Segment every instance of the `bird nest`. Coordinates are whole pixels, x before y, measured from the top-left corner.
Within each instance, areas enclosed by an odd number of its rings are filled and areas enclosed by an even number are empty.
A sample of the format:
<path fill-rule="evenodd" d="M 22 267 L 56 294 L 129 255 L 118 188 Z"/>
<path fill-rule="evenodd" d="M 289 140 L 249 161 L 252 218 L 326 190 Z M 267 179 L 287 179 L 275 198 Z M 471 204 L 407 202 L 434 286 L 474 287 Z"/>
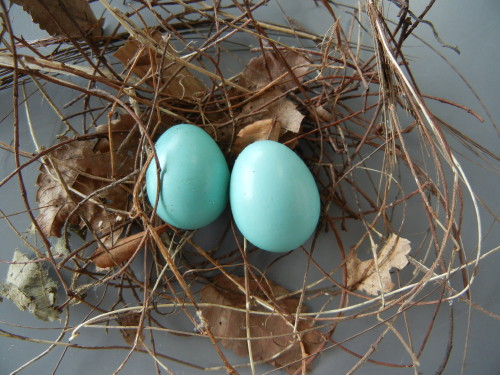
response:
<path fill-rule="evenodd" d="M 0 66 L 1 88 L 13 93 L 14 109 L 1 122 L 13 129 L 13 142 L 0 143 L 11 155 L 12 168 L 2 176 L 1 188 L 19 191 L 27 231 L 19 230 L 10 212 L 2 212 L 3 220 L 23 242 L 26 251 L 14 253 L 2 295 L 41 319 L 62 321 L 58 338 L 44 341 L 48 349 L 21 367 L 34 366 L 40 358 L 63 347 L 62 360 L 73 351 L 120 349 L 126 354 L 110 365 L 118 372 L 129 362 L 149 356 L 157 372 L 208 370 L 260 373 L 277 369 L 293 373 L 314 372 L 315 359 L 325 360 L 340 350 L 352 358 L 350 373 L 367 364 L 397 368 L 417 368 L 434 320 L 446 301 L 460 300 L 470 304 L 468 289 L 480 257 L 480 235 L 472 249 L 462 246 L 462 216 L 478 214 L 476 198 L 442 131 L 448 125 L 432 115 L 425 101 L 431 99 L 450 104 L 482 120 L 473 111 L 444 99 L 427 97 L 418 90 L 403 45 L 425 21 L 425 14 L 414 14 L 402 1 L 392 23 L 384 15 L 381 2 L 368 0 L 350 6 L 328 1 L 309 2 L 308 6 L 331 25 L 323 36 L 305 30 L 284 10 L 285 24 L 264 21 L 266 6 L 280 6 L 279 2 L 128 1 L 125 5 L 102 0 L 91 5 L 103 15 L 99 21 L 86 1 L 17 1 L 51 37 L 27 42 L 7 17 L 20 8 L 3 6 L 5 12 Z M 230 167 L 243 148 L 256 140 L 270 139 L 287 145 L 302 158 L 315 178 L 321 197 L 321 218 L 312 238 L 295 251 L 277 254 L 257 249 L 242 237 L 227 210 L 215 223 L 195 231 L 181 230 L 162 223 L 144 194 L 145 169 L 154 157 L 153 143 L 167 128 L 180 123 L 195 124 L 208 132 L 221 148 Z M 430 320 L 423 339 L 414 341 L 409 333 L 415 308 Z M 210 359 L 161 345 L 163 341 L 212 350 Z M 120 332 L 126 342 L 92 345 L 92 339 Z M 398 359 L 373 354 L 385 345 L 403 352 Z M 8 337 L 40 342 L 35 329 L 23 337 L 3 330 Z M 41 124 L 36 120 L 38 111 L 50 112 L 55 122 Z M 350 342 L 361 338 L 370 342 L 362 351 L 349 349 Z M 471 211 L 463 212 L 463 200 L 472 202 Z M 34 97 L 43 97 L 43 108 L 36 107 Z M 443 351 L 444 364 L 451 350 Z"/>

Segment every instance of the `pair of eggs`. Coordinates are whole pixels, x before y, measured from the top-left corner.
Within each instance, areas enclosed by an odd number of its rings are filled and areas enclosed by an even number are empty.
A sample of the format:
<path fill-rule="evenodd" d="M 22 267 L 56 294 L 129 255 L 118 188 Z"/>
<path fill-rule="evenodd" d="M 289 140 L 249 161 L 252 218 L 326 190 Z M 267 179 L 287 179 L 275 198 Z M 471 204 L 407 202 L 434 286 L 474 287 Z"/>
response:
<path fill-rule="evenodd" d="M 264 140 L 255 142 L 245 148 L 237 158 L 231 174 L 223 154 L 213 139 L 202 129 L 193 125 L 181 124 L 171 128 L 161 135 L 155 145 L 158 162 L 154 158 L 146 171 L 146 190 L 151 204 L 157 207 L 156 212 L 161 219 L 173 226 L 183 229 L 196 229 L 208 225 L 222 213 L 227 205 L 228 196 L 234 220 L 241 233 L 253 244 L 262 249 L 274 252 L 288 251 L 297 248 L 307 240 L 314 231 L 320 216 L 320 202 L 319 193 L 313 177 L 306 165 L 291 149 L 277 142 Z"/>

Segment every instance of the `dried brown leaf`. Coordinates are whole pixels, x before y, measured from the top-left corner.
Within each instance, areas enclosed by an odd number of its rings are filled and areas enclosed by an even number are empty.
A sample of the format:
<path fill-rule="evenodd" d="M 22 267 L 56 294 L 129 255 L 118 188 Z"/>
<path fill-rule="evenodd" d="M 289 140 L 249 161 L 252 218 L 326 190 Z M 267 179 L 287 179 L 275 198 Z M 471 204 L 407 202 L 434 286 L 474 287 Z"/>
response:
<path fill-rule="evenodd" d="M 282 96 L 281 90 L 275 88 L 275 89 L 270 90 L 245 105 L 242 110 L 242 115 L 253 114 L 248 116 L 246 121 L 250 121 L 254 122 L 262 119 L 271 118 L 276 119 L 281 125 L 282 129 L 297 133 L 300 131 L 302 121 L 305 116 L 296 109 L 296 105 L 290 100 Z"/>
<path fill-rule="evenodd" d="M 107 268 L 115 266 L 115 265 L 128 260 L 137 250 L 137 248 L 146 234 L 146 232 L 142 232 L 123 238 L 119 239 L 114 246 L 108 249 L 100 245 L 91 258 L 92 262 L 99 268 Z"/>
<path fill-rule="evenodd" d="M 252 91 L 260 89 L 266 86 L 270 83 L 276 80 L 279 88 L 283 91 L 287 91 L 297 87 L 297 81 L 302 82 L 310 68 L 310 64 L 304 55 L 288 50 L 286 51 L 281 51 L 279 56 L 276 52 L 269 52 L 257 57 L 251 59 L 244 69 L 239 81 L 240 85 Z M 292 70 L 297 80 L 290 76 L 288 66 Z"/>
<path fill-rule="evenodd" d="M 239 154 L 245 147 L 254 142 L 260 140 L 270 140 L 277 141 L 279 137 L 280 133 L 280 124 L 272 119 L 263 119 L 246 126 L 238 132 L 236 140 L 234 144 L 233 151 L 235 154 Z"/>
<path fill-rule="evenodd" d="M 166 66 L 160 67 L 162 60 L 162 56 L 152 51 L 148 48 L 144 48 L 137 40 L 130 39 L 113 54 L 125 66 L 133 66 L 132 72 L 141 79 L 146 79 L 146 83 L 153 87 L 153 81 L 151 77 L 153 72 L 161 68 L 161 87 L 160 92 L 176 99 L 187 101 L 196 101 L 203 95 L 206 90 L 204 85 L 187 69 L 182 65 L 178 63 L 168 63 L 172 58 L 164 58 L 163 64 Z M 169 43 L 165 46 L 167 55 L 178 57 L 177 53 Z M 158 43 L 162 43 L 162 37 L 160 32 L 154 32 L 153 37 Z"/>
<path fill-rule="evenodd" d="M 301 122 L 305 116 L 296 109 L 296 105 L 291 101 L 287 99 L 280 99 L 269 108 L 269 111 L 274 113 L 278 121 L 282 124 L 282 128 L 291 132 L 296 133 L 300 132 Z"/>
<path fill-rule="evenodd" d="M 91 259 L 96 266 L 100 268 L 107 268 L 115 266 L 115 265 L 128 260 L 136 251 L 147 231 L 142 231 L 142 232 L 119 239 L 113 247 L 107 249 L 102 246 L 98 247 L 92 256 Z M 160 234 L 169 228 L 168 223 L 155 228 L 156 232 Z"/>
<path fill-rule="evenodd" d="M 331 112 L 325 109 L 324 106 L 320 105 L 315 107 L 312 110 L 319 118 L 320 119 L 326 122 L 330 122 L 334 120 L 334 118 Z"/>
<path fill-rule="evenodd" d="M 408 263 L 407 255 L 411 249 L 409 240 L 399 237 L 394 234 L 392 234 L 377 255 L 377 261 L 378 267 L 376 267 L 374 260 L 370 260 L 362 261 L 356 257 L 355 251 L 351 250 L 346 258 L 347 276 L 347 285 L 371 295 L 378 295 L 382 289 L 385 294 L 394 288 L 390 273 L 391 268 L 403 269 Z"/>
<path fill-rule="evenodd" d="M 254 361 L 265 361 L 276 367 L 286 366 L 286 372 L 293 373 L 300 369 L 303 356 L 297 334 L 293 334 L 294 315 L 297 311 L 299 304 L 299 299 L 290 297 L 278 299 L 289 293 L 286 289 L 274 283 L 264 283 L 265 287 L 269 287 L 268 294 L 272 295 L 284 316 L 276 312 L 269 315 L 250 314 L 250 329 L 253 357 Z M 213 280 L 212 284 L 208 285 L 201 290 L 201 301 L 214 305 L 203 308 L 203 318 L 215 337 L 219 338 L 222 346 L 233 351 L 239 355 L 248 357 L 248 351 L 247 340 L 240 340 L 247 337 L 246 324 L 246 313 L 227 309 L 223 306 L 229 306 L 239 308 L 245 308 L 246 297 L 225 275 L 220 275 Z M 311 323 L 304 321 L 298 321 L 298 330 L 307 356 L 318 352 L 323 340 L 320 332 L 312 329 Z M 251 279 L 249 288 L 252 296 L 267 300 L 255 281 Z M 254 311 L 267 311 L 254 302 L 250 308 Z M 237 276 L 232 276 L 240 285 L 244 285 L 244 279 Z"/>
<path fill-rule="evenodd" d="M 139 313 L 130 313 L 125 315 L 119 315 L 117 318 L 119 325 L 125 327 L 135 327 L 133 328 L 124 328 L 120 329 L 122 335 L 124 339 L 130 346 L 134 345 L 137 334 L 138 328 L 134 328 L 139 326 L 141 314 Z M 141 331 L 138 338 L 138 344 L 141 345 L 144 341 L 144 335 L 142 331 Z"/>
<path fill-rule="evenodd" d="M 98 21 L 93 13 L 87 0 L 12 0 L 12 2 L 22 6 L 24 10 L 32 16 L 33 22 L 38 24 L 40 28 L 46 31 L 53 36 L 64 36 L 68 35 L 74 38 L 79 38 L 84 35 L 101 36 L 102 32 L 101 27 L 103 21 Z"/>
<path fill-rule="evenodd" d="M 258 92 L 258 95 L 243 106 L 236 122 L 236 132 L 238 137 L 232 149 L 233 154 L 238 154 L 244 146 L 252 142 L 251 138 L 245 140 L 246 131 L 253 132 L 251 126 L 260 121 L 272 120 L 280 125 L 280 129 L 277 140 L 281 141 L 283 136 L 286 136 L 287 132 L 299 133 L 302 121 L 305 116 L 298 110 L 296 104 L 286 97 L 286 91 L 295 89 L 303 80 L 304 76 L 310 69 L 309 61 L 303 55 L 290 51 L 281 51 L 279 54 L 275 52 L 267 52 L 260 56 L 251 59 L 244 69 L 239 80 L 239 84 L 246 89 Z M 256 139 L 266 139 L 259 136 Z M 290 69 L 294 76 L 290 75 Z"/>
<path fill-rule="evenodd" d="M 75 225 L 80 224 L 80 217 L 76 215 L 69 216 L 76 206 L 83 198 L 69 189 L 73 189 L 86 196 L 92 194 L 97 190 L 110 185 L 113 179 L 123 177 L 131 173 L 134 168 L 134 158 L 139 138 L 135 136 L 126 138 L 136 124 L 129 115 L 122 115 L 120 119 L 112 122 L 111 126 L 113 141 L 113 151 L 114 169 L 111 165 L 111 154 L 109 140 L 105 136 L 97 140 L 77 140 L 58 148 L 49 155 L 51 162 L 41 166 L 37 181 L 38 189 L 36 196 L 40 211 L 37 220 L 42 230 L 45 235 L 59 237 L 63 226 L 66 220 L 71 224 Z M 77 213 L 86 219 L 97 233 L 105 233 L 110 232 L 117 238 L 120 232 L 115 231 L 114 227 L 122 218 L 107 209 L 127 210 L 129 192 L 123 185 L 117 184 L 106 189 L 95 195 L 81 206 Z M 98 133 L 109 133 L 102 127 L 98 127 Z"/>
<path fill-rule="evenodd" d="M 47 166 L 47 170 L 43 164 L 40 169 L 41 171 L 36 182 L 38 189 L 36 195 L 40 210 L 37 220 L 44 234 L 48 236 L 53 236 L 60 237 L 60 232 L 66 220 L 75 207 L 74 203 L 69 197 L 66 190 L 60 183 L 55 171 L 52 167 Z M 78 176 L 77 170 L 69 167 L 78 163 L 83 157 L 83 152 L 81 148 L 77 147 L 71 147 L 68 143 L 52 152 L 50 156 L 53 164 L 58 170 L 63 180 L 67 186 L 72 186 L 75 182 Z M 68 219 L 70 224 L 77 225 L 79 221 L 78 216 L 74 215 Z"/>

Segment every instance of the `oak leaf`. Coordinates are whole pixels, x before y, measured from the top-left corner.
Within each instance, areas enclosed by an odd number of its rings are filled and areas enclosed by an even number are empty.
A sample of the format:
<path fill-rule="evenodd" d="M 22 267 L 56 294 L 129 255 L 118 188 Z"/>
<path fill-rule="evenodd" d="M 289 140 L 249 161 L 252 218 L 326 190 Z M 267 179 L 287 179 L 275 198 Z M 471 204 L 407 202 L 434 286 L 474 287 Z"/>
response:
<path fill-rule="evenodd" d="M 300 132 L 301 122 L 305 116 L 298 111 L 295 103 L 286 97 L 286 92 L 295 89 L 303 80 L 310 68 L 310 63 L 303 55 L 292 51 L 281 51 L 279 54 L 275 52 L 267 52 L 260 56 L 251 59 L 244 69 L 239 80 L 240 85 L 252 91 L 257 91 L 266 88 L 264 92 L 244 105 L 242 109 L 239 123 L 243 126 L 256 121 L 271 118 L 277 120 L 281 125 L 281 129 L 295 133 Z M 272 88 L 266 87 L 273 83 Z M 293 72 L 293 77 L 289 72 Z"/>
<path fill-rule="evenodd" d="M 404 238 L 399 237 L 392 233 L 377 255 L 377 265 L 373 259 L 362 261 L 357 257 L 355 251 L 351 250 L 346 257 L 347 279 L 347 286 L 364 292 L 371 295 L 378 295 L 381 291 L 385 293 L 389 292 L 394 288 L 394 284 L 391 279 L 390 270 L 394 268 L 401 270 L 408 264 L 408 260 L 406 256 L 411 250 L 410 241 Z"/>
<path fill-rule="evenodd" d="M 294 333 L 295 316 L 299 305 L 299 298 L 283 297 L 289 293 L 286 289 L 272 282 L 264 282 L 268 294 L 272 295 L 281 313 L 275 311 L 268 314 L 250 314 L 250 330 L 253 359 L 255 361 L 264 361 L 278 368 L 286 366 L 286 372 L 293 373 L 300 369 L 304 360 L 300 342 L 297 335 L 299 335 L 305 350 L 305 355 L 312 355 L 318 352 L 323 342 L 322 334 L 318 331 L 313 329 L 311 323 L 304 321 L 298 321 L 297 332 Z M 241 356 L 249 357 L 248 350 L 246 323 L 246 313 L 225 308 L 227 306 L 245 309 L 246 300 L 245 294 L 231 281 L 224 275 L 220 275 L 213 280 L 211 284 L 204 287 L 201 292 L 201 301 L 213 305 L 202 308 L 203 320 L 216 338 L 220 339 L 221 345 Z M 249 280 L 249 292 L 252 296 L 268 301 L 265 295 L 254 280 Z M 256 303 L 252 303 L 251 311 L 268 311 Z M 243 278 L 232 275 L 231 277 L 241 285 L 245 285 Z"/>
<path fill-rule="evenodd" d="M 12 0 L 12 2 L 22 6 L 24 10 L 32 16 L 33 22 L 38 24 L 40 28 L 46 31 L 53 36 L 69 36 L 75 38 L 79 38 L 85 35 L 101 36 L 102 32 L 101 28 L 102 22 L 97 20 L 87 0 Z"/>
<path fill-rule="evenodd" d="M 242 112 L 242 116 L 246 117 L 246 121 L 256 121 L 267 118 L 273 118 L 280 122 L 282 129 L 297 133 L 300 131 L 301 123 L 305 116 L 301 112 L 296 109 L 296 105 L 289 99 L 283 96 L 279 89 L 273 88 L 275 89 L 270 90 L 243 106 Z"/>

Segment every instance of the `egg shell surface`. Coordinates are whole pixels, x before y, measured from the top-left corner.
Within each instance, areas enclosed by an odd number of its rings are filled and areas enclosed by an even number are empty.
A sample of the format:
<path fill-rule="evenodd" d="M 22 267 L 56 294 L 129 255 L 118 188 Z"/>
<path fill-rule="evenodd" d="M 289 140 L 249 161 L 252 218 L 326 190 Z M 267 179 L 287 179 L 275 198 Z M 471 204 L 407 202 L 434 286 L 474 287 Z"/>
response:
<path fill-rule="evenodd" d="M 232 171 L 230 186 L 230 203 L 234 219 L 237 226 L 246 239 L 256 246 L 267 251 L 278 252 L 288 251 L 297 248 L 309 238 L 316 228 L 320 214 L 320 199 L 318 189 L 313 176 L 301 158 L 289 148 L 277 142 L 265 140 L 253 143 L 245 148 L 238 156 Z"/>
<path fill-rule="evenodd" d="M 229 170 L 224 155 L 214 140 L 203 130 L 197 126 L 185 124 L 180 124 L 172 127 L 162 134 L 155 145 L 160 169 L 160 193 L 156 212 L 160 218 L 171 225 L 181 229 L 196 229 L 207 225 L 216 219 L 224 210 L 228 202 Z M 146 171 L 146 190 L 150 202 L 153 207 L 158 195 L 157 189 L 158 179 L 157 171 L 158 165 L 154 158 Z"/>

